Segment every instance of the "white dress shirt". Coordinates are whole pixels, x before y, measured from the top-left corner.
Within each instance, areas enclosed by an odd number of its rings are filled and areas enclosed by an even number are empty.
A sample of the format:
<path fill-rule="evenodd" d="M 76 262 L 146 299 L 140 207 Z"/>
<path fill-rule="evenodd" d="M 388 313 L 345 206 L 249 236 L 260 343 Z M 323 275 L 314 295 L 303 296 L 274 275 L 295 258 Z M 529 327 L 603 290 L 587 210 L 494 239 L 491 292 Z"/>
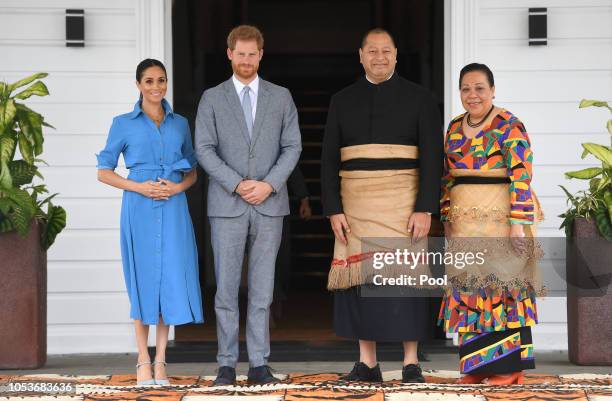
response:
<path fill-rule="evenodd" d="M 248 85 L 250 89 L 250 94 L 251 106 L 253 121 L 255 121 L 256 110 L 257 104 L 257 99 L 259 84 L 259 78 L 257 74 L 256 76 Z M 237 79 L 233 74 L 232 79 L 241 104 L 244 96 L 243 90 L 246 85 Z"/>
<path fill-rule="evenodd" d="M 371 79 L 370 78 L 367 74 L 366 74 L 365 76 L 368 81 L 373 84 L 377 84 Z M 385 81 L 388 81 L 392 77 L 395 72 L 394 70 Z"/>

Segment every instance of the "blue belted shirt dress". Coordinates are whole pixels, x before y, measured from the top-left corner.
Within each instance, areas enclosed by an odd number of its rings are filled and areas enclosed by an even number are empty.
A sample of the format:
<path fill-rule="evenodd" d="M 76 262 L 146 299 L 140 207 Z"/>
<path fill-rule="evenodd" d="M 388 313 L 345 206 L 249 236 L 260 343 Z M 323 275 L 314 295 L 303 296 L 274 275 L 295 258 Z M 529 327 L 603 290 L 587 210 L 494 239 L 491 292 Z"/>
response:
<path fill-rule="evenodd" d="M 186 194 L 182 192 L 165 200 L 157 201 L 135 192 L 123 191 L 120 226 L 121 250 L 125 282 L 131 305 L 130 317 L 148 325 L 158 324 L 160 314 L 165 324 L 172 325 L 203 322 L 202 299 L 199 282 L 198 257 L 193 227 L 188 208 Z M 121 153 L 129 170 L 128 179 L 139 182 L 156 181 L 160 177 L 177 183 L 181 181 L 184 173 L 189 172 L 197 163 L 194 153 L 188 122 L 184 117 L 174 113 L 167 101 L 163 100 L 165 117 L 159 128 L 141 109 L 141 101 L 137 102 L 132 112 L 114 117 L 105 147 L 97 156 L 98 163 L 97 168 L 115 170 Z"/>

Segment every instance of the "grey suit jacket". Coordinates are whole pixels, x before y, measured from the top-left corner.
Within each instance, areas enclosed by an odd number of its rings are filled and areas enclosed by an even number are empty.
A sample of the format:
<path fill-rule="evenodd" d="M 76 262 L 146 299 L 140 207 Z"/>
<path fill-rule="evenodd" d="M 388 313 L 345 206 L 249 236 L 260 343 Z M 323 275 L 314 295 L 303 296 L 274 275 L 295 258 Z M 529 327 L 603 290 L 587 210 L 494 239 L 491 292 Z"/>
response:
<path fill-rule="evenodd" d="M 297 111 L 289 91 L 285 88 L 275 85 L 260 78 L 255 120 L 251 139 L 249 136 L 241 104 L 231 78 L 216 87 L 206 90 L 201 97 L 196 120 L 195 141 L 195 151 L 200 164 L 209 176 L 208 195 L 208 215 L 212 217 L 234 217 L 242 215 L 249 205 L 234 191 L 242 179 L 251 179 L 268 182 L 274 188 L 274 192 L 261 204 L 254 207 L 259 213 L 269 216 L 283 216 L 289 214 L 289 208 L 286 181 L 297 163 L 301 152 L 301 137 L 299 129 Z"/>

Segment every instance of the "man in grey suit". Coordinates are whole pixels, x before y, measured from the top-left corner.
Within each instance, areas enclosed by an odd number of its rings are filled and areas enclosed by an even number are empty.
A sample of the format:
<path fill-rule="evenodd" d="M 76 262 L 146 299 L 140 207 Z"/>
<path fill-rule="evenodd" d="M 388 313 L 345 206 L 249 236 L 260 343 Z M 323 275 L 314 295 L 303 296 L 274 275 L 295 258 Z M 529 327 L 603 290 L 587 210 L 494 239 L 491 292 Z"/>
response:
<path fill-rule="evenodd" d="M 267 363 L 270 352 L 269 335 L 269 313 L 273 295 L 275 262 L 281 239 L 283 216 L 289 214 L 289 207 L 286 181 L 297 163 L 301 152 L 301 141 L 296 107 L 288 90 L 261 79 L 256 75 L 263 52 L 263 38 L 259 30 L 253 26 L 241 25 L 229 33 L 227 54 L 234 73 L 230 79 L 204 92 L 199 105 L 196 122 L 195 147 L 199 162 L 209 176 L 208 197 L 208 215 L 210 220 L 217 290 L 215 298 L 218 346 L 217 360 L 220 367 L 214 385 L 235 384 L 239 329 L 238 295 L 245 249 L 248 255 L 248 302 L 246 335 L 249 361 L 248 382 L 256 384 L 264 384 L 278 381 L 271 373 Z"/>

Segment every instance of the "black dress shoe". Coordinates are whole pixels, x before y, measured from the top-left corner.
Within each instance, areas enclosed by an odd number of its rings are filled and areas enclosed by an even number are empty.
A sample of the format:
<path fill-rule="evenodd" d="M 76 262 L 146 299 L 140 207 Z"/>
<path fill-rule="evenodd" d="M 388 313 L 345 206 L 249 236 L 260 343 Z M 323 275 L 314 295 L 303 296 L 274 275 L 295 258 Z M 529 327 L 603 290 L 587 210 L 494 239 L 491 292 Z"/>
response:
<path fill-rule="evenodd" d="M 281 381 L 273 376 L 270 367 L 266 365 L 264 365 L 257 367 L 250 367 L 248 371 L 247 382 L 249 384 L 268 384 L 277 383 Z"/>
<path fill-rule="evenodd" d="M 421 367 L 417 364 L 409 364 L 404 366 L 402 370 L 402 383 L 424 383 L 425 381 L 424 376 L 423 378 Z"/>
<path fill-rule="evenodd" d="M 377 382 L 382 382 L 382 375 L 378 363 L 374 368 L 369 368 L 365 363 L 361 362 L 357 362 L 350 373 L 346 375 L 341 377 L 341 380 L 350 381 Z"/>
<path fill-rule="evenodd" d="M 223 366 L 218 369 L 218 373 L 216 378 L 213 383 L 213 386 L 236 385 L 236 372 L 234 368 L 227 366 Z"/>

